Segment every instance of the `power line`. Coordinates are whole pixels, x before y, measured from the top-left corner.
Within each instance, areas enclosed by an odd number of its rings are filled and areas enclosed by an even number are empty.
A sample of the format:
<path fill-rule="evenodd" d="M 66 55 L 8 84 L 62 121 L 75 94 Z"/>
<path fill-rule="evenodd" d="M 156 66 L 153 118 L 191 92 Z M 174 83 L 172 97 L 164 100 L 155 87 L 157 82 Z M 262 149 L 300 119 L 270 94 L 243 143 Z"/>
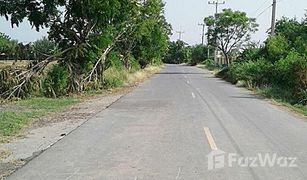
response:
<path fill-rule="evenodd" d="M 256 9 L 258 10 L 256 10 L 251 14 L 254 16 L 266 3 L 270 0 L 266 0 Z"/>
<path fill-rule="evenodd" d="M 256 19 L 266 12 L 269 8 L 271 8 L 272 5 L 270 5 L 267 7 L 260 13 L 256 16 Z"/>

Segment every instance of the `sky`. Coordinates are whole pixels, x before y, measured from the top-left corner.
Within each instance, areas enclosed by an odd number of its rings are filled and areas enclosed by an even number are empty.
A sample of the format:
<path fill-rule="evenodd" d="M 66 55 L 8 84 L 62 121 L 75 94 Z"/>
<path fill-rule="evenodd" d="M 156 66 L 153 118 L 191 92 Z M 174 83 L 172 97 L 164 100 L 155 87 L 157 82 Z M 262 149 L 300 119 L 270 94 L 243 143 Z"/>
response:
<path fill-rule="evenodd" d="M 172 23 L 173 29 L 173 35 L 171 38 L 172 40 L 176 40 L 180 37 L 175 31 L 184 31 L 184 33 L 181 39 L 190 44 L 197 44 L 201 43 L 201 37 L 202 27 L 197 25 L 203 22 L 204 17 L 215 14 L 215 5 L 209 5 L 207 0 L 164 0 L 166 4 L 165 11 L 168 22 Z M 271 24 L 271 15 L 272 13 L 271 8 L 267 8 L 272 4 L 273 0 L 225 0 L 225 4 L 219 6 L 219 13 L 222 9 L 229 8 L 236 10 L 247 12 L 248 16 L 256 18 L 259 15 L 257 19 L 257 23 L 259 24 L 259 31 L 252 36 L 252 40 L 261 42 L 266 39 L 267 35 L 266 31 L 270 28 Z M 291 17 L 291 18 L 296 17 L 300 20 L 304 16 L 305 10 L 307 7 L 307 0 L 277 0 L 277 19 L 280 19 L 282 16 Z M 219 2 L 223 2 L 223 0 L 219 0 Z"/>
<path fill-rule="evenodd" d="M 165 14 L 168 21 L 173 26 L 173 34 L 170 40 L 177 40 L 178 38 L 176 31 L 185 31 L 181 39 L 192 45 L 201 43 L 201 35 L 202 27 L 197 25 L 203 22 L 204 17 L 215 14 L 215 5 L 208 5 L 208 1 L 204 0 L 163 0 L 166 4 L 165 9 Z M 225 0 L 225 4 L 219 6 L 219 11 L 225 8 L 247 12 L 248 16 L 254 18 L 258 16 L 257 21 L 259 25 L 259 31 L 251 37 L 253 40 L 262 42 L 267 36 L 266 32 L 270 26 L 271 22 L 271 8 L 267 8 L 272 4 L 272 0 Z M 16 39 L 24 43 L 34 41 L 42 37 L 47 35 L 47 29 L 44 29 L 37 33 L 27 22 L 22 23 L 18 28 L 12 28 L 9 22 L 5 21 L 4 17 L 0 17 L 0 31 L 12 37 L 12 39 Z M 277 0 L 277 20 L 284 16 L 292 18 L 295 17 L 301 19 L 306 11 L 307 7 L 307 0 Z"/>

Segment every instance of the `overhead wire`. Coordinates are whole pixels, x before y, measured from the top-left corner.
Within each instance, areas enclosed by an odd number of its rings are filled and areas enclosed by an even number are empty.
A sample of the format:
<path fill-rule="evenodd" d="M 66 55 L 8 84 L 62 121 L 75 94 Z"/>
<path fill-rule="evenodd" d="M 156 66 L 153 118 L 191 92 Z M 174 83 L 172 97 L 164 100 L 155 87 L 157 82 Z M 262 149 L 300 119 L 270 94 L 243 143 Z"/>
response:
<path fill-rule="evenodd" d="M 263 14 L 270 8 L 273 6 L 271 5 L 266 8 L 260 13 L 256 16 L 256 20 L 258 18 Z"/>
<path fill-rule="evenodd" d="M 258 10 L 256 10 L 251 14 L 255 15 L 266 3 L 270 0 L 266 0 L 256 9 Z"/>

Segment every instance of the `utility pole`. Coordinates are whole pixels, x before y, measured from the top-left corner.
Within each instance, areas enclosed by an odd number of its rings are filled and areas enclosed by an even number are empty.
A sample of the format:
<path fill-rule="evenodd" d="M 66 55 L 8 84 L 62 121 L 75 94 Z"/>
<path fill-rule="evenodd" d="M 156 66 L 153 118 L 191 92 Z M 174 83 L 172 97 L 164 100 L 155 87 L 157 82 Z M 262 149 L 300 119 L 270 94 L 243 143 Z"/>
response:
<path fill-rule="evenodd" d="M 202 45 L 204 45 L 204 40 L 205 36 L 204 38 L 205 34 L 205 26 L 207 26 L 203 23 L 200 23 L 197 25 L 202 26 Z"/>
<path fill-rule="evenodd" d="M 225 4 L 225 1 L 221 2 L 218 1 L 220 0 L 216 0 L 214 1 L 209 1 L 208 4 L 211 5 L 215 5 L 215 18 L 217 18 L 218 10 L 218 6 L 221 5 Z M 218 64 L 217 60 L 218 48 L 219 47 L 215 47 L 214 58 L 215 63 Z"/>
<path fill-rule="evenodd" d="M 272 15 L 271 30 L 271 35 L 272 37 L 275 33 L 276 19 L 276 4 L 277 4 L 276 0 L 273 0 L 272 9 Z"/>
<path fill-rule="evenodd" d="M 181 40 L 182 38 L 182 34 L 186 32 L 183 31 L 177 31 L 175 32 L 179 34 L 179 39 L 177 40 Z"/>
<path fill-rule="evenodd" d="M 217 15 L 218 11 L 218 6 L 221 5 L 225 4 L 225 1 L 221 2 L 218 1 L 220 0 L 215 0 L 217 1 L 211 1 L 213 2 L 209 1 L 208 4 L 211 5 L 215 5 L 216 10 L 215 13 L 215 17 Z"/>
<path fill-rule="evenodd" d="M 209 30 L 209 25 L 208 28 L 207 33 L 208 31 L 207 38 L 207 58 L 210 59 L 211 59 L 210 54 L 210 41 L 209 43 L 210 39 Z"/>

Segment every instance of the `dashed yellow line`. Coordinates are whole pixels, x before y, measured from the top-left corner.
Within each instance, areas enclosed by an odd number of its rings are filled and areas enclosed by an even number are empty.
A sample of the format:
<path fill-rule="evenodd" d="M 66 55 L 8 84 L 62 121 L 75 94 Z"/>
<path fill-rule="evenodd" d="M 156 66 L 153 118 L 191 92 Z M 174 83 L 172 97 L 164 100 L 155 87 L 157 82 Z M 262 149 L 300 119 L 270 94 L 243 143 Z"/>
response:
<path fill-rule="evenodd" d="M 215 142 L 213 137 L 211 133 L 209 128 L 208 127 L 204 127 L 205 134 L 207 138 L 209 144 L 212 150 L 217 150 L 218 149 Z"/>

